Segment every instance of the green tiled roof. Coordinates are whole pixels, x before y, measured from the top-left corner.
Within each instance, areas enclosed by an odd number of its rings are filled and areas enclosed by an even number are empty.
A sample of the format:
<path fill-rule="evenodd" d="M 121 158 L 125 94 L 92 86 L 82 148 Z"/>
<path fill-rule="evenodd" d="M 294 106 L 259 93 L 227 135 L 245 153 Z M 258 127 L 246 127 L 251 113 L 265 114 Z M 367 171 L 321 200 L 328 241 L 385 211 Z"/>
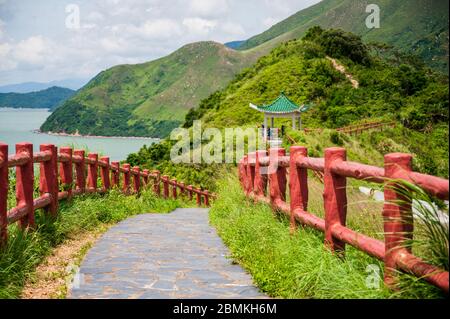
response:
<path fill-rule="evenodd" d="M 303 107 L 298 105 L 293 102 L 287 97 L 286 97 L 284 93 L 281 93 L 280 95 L 275 101 L 268 105 L 259 106 L 251 104 L 251 107 L 265 113 L 286 113 L 301 112 Z"/>

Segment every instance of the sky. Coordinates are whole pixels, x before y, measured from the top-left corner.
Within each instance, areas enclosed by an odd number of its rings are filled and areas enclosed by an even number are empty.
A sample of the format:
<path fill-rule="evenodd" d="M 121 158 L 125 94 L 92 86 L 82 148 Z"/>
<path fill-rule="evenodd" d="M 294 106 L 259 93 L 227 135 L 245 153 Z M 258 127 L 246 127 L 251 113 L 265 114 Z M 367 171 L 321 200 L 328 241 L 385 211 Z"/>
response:
<path fill-rule="evenodd" d="M 302 9 L 311 6 L 321 0 L 74 0 L 0 0 L 0 85 L 33 81 L 38 82 L 46 82 L 65 79 L 90 79 L 101 71 L 115 65 L 140 63 L 153 60 L 171 53 L 186 44 L 199 41 L 210 40 L 223 43 L 235 40 L 245 40 L 268 29 L 273 25 Z"/>

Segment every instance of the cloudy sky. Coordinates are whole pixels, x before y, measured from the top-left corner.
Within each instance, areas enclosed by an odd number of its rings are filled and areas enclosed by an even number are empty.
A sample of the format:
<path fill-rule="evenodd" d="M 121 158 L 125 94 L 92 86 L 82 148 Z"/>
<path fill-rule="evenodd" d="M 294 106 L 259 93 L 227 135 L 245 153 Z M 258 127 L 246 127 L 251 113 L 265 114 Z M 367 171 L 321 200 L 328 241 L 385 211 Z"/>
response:
<path fill-rule="evenodd" d="M 221 42 L 246 39 L 267 29 L 274 24 L 302 9 L 320 1 L 318 0 L 94 0 L 0 0 L 0 85 L 30 81 L 45 82 L 70 78 L 78 78 L 89 79 L 102 70 L 117 64 L 146 62 L 168 54 L 185 44 L 197 41 L 210 40 Z"/>

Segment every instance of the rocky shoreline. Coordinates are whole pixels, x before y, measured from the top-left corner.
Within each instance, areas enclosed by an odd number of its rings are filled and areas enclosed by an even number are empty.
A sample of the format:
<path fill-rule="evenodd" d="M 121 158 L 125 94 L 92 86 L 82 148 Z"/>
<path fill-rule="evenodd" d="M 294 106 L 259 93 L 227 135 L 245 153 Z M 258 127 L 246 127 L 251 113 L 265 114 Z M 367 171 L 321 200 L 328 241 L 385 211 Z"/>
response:
<path fill-rule="evenodd" d="M 93 138 L 99 138 L 112 139 L 110 138 L 119 139 L 133 139 L 144 140 L 161 141 L 161 139 L 159 138 L 145 137 L 138 137 L 132 136 L 128 137 L 124 136 L 101 136 L 91 135 L 71 134 L 66 133 L 48 132 L 43 132 L 39 130 L 33 130 L 32 132 L 36 134 L 43 134 L 55 136 L 72 137 Z"/>

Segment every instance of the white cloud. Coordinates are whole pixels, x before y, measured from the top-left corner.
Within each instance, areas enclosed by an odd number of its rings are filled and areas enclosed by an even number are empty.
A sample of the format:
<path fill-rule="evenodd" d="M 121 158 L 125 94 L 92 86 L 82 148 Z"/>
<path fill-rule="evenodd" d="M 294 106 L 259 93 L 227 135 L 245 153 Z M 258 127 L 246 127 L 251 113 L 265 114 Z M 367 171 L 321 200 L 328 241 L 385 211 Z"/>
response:
<path fill-rule="evenodd" d="M 50 40 L 45 39 L 40 35 L 36 36 L 32 36 L 28 38 L 17 43 L 14 48 L 14 57 L 18 62 L 22 62 L 28 64 L 35 65 L 43 63 L 52 53 Z"/>
<path fill-rule="evenodd" d="M 279 20 L 275 18 L 271 17 L 268 17 L 263 20 L 263 25 L 265 28 L 269 28 L 276 24 L 276 23 L 280 21 Z"/>
<path fill-rule="evenodd" d="M 17 63 L 12 60 L 9 56 L 9 55 L 11 51 L 11 47 L 12 46 L 7 43 L 0 43 L 0 71 L 6 71 L 14 69 L 17 65 Z"/>
<path fill-rule="evenodd" d="M 191 42 L 210 40 L 221 42 L 246 39 L 265 30 L 274 23 L 292 14 L 303 6 L 320 0 L 150 0 L 77 0 L 80 10 L 80 29 L 66 29 L 64 22 L 66 18 L 65 5 L 53 0 L 29 1 L 0 1 L 0 84 L 30 81 L 48 81 L 56 79 L 79 77 L 92 77 L 102 70 L 118 64 L 146 62 L 166 55 Z"/>
<path fill-rule="evenodd" d="M 190 0 L 190 10 L 193 15 L 198 15 L 204 17 L 216 17 L 227 13 L 229 8 L 227 0 Z"/>
<path fill-rule="evenodd" d="M 241 36 L 245 35 L 245 31 L 243 27 L 238 23 L 229 22 L 225 22 L 225 23 L 221 25 L 221 30 L 225 31 L 224 32 L 233 36 Z"/>
<path fill-rule="evenodd" d="M 197 35 L 206 35 L 213 31 L 216 27 L 217 25 L 217 21 L 213 20 L 209 20 L 200 18 L 187 18 L 183 20 L 183 25 L 187 28 L 189 33 Z"/>

